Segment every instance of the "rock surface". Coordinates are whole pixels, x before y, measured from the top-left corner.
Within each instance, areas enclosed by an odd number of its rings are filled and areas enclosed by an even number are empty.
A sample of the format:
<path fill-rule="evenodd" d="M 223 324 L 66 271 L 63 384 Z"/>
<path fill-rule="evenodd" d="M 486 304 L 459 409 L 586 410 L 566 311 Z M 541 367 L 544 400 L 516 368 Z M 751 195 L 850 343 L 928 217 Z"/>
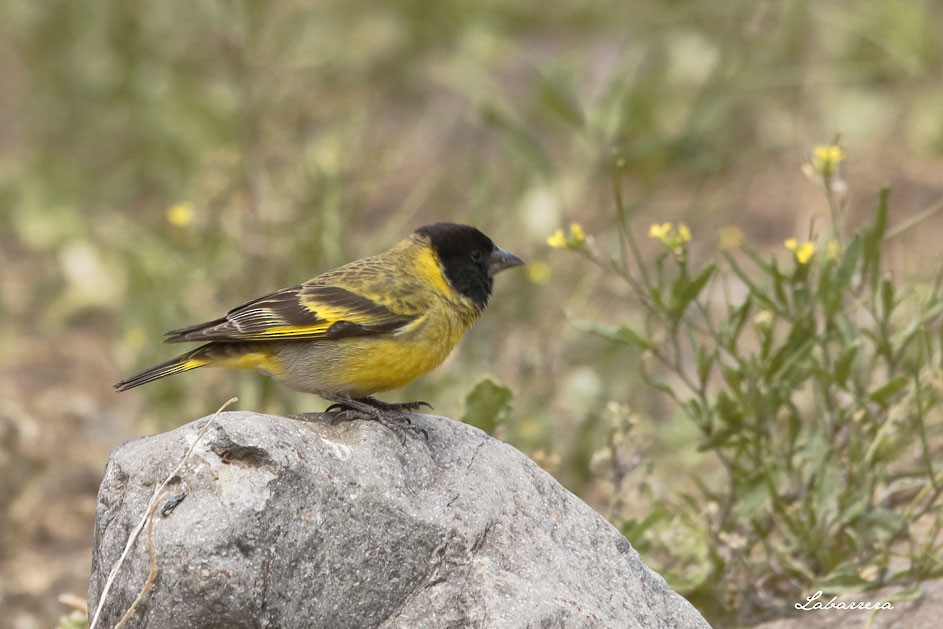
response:
<path fill-rule="evenodd" d="M 410 436 L 404 445 L 389 429 L 372 422 L 323 423 L 234 411 L 219 415 L 158 503 L 151 529 L 157 576 L 125 627 L 708 627 L 697 611 L 642 562 L 636 552 L 617 530 L 518 451 L 472 427 L 443 418 L 415 414 L 412 421 L 428 431 L 428 442 Z M 208 417 L 167 433 L 131 441 L 112 454 L 98 496 L 89 607 L 93 615 L 110 569 L 122 552 L 129 534 L 142 517 L 155 487 L 179 464 Z M 97 626 L 114 627 L 145 583 L 150 566 L 145 529 L 115 579 Z"/>

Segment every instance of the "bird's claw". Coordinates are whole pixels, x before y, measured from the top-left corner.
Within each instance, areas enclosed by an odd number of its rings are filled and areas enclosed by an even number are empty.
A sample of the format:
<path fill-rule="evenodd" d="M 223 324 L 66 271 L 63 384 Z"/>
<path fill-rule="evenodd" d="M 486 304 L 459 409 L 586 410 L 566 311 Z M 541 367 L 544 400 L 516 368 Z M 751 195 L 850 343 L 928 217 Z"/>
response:
<path fill-rule="evenodd" d="M 414 411 L 423 406 L 432 407 L 427 402 L 388 403 L 369 397 L 357 399 L 343 398 L 334 402 L 325 409 L 325 413 L 332 416 L 332 421 L 342 420 L 347 421 L 358 419 L 373 420 L 378 422 L 395 432 L 400 436 L 401 443 L 406 444 L 406 431 L 422 436 L 424 440 L 428 441 L 428 433 L 424 428 L 413 425 L 411 418 L 403 411 Z"/>
<path fill-rule="evenodd" d="M 423 407 L 433 410 L 432 405 L 427 402 L 423 401 L 395 402 L 386 402 L 370 397 L 362 399 L 370 405 L 385 411 L 404 412 L 416 411 Z"/>

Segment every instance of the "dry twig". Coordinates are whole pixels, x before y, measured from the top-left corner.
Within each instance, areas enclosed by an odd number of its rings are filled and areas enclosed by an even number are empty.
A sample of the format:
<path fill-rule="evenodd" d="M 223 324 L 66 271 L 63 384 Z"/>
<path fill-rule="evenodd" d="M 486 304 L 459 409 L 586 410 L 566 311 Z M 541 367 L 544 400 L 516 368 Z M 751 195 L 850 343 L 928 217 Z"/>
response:
<path fill-rule="evenodd" d="M 172 479 L 176 477 L 191 455 L 197 445 L 205 435 L 215 420 L 228 406 L 238 400 L 234 397 L 223 404 L 206 423 L 179 463 L 169 475 L 155 488 L 144 515 L 135 527 L 129 537 L 123 552 L 112 568 L 107 579 L 99 599 L 94 616 L 88 629 L 95 629 L 105 602 L 120 568 L 130 553 L 136 540 L 144 526 L 148 525 L 148 544 L 150 559 L 150 571 L 147 579 L 126 613 L 123 616 L 118 626 L 122 624 L 129 618 L 147 590 L 152 586 L 157 577 L 156 560 L 152 540 L 152 531 L 153 515 L 163 495 L 163 490 Z"/>

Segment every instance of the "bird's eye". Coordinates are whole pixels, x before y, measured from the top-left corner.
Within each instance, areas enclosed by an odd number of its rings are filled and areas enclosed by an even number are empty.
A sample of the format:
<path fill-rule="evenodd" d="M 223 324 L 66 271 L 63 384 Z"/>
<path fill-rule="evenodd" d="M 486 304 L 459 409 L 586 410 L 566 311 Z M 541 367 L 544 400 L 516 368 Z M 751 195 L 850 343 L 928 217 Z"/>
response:
<path fill-rule="evenodd" d="M 472 261 L 476 262 L 481 262 L 484 256 L 483 257 L 483 252 L 480 250 L 473 250 L 471 254 L 471 257 Z"/>

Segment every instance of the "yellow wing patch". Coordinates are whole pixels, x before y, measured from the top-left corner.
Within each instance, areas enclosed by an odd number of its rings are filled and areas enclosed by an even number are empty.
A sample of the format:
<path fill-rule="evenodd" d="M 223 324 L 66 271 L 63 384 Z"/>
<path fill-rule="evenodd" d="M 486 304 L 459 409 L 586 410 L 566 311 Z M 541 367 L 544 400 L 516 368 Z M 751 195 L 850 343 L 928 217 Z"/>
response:
<path fill-rule="evenodd" d="M 377 303 L 362 295 L 342 287 L 304 284 L 300 286 L 281 290 L 251 301 L 229 311 L 225 316 L 215 320 L 176 330 L 167 333 L 166 342 L 209 341 L 238 341 L 283 339 L 302 340 L 330 339 L 391 333 L 415 320 L 418 315 L 397 313 L 386 306 Z"/>

